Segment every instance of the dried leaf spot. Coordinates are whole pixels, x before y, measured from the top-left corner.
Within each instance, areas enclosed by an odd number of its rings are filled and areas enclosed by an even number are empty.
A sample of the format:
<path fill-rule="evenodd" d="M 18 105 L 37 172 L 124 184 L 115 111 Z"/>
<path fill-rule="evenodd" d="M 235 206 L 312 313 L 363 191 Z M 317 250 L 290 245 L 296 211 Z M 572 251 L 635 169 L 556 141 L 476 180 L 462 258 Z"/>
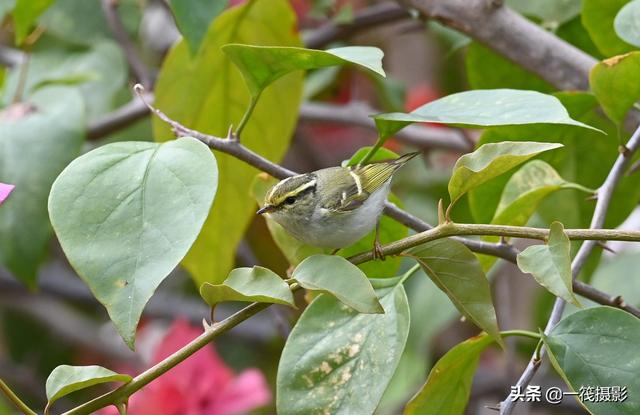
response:
<path fill-rule="evenodd" d="M 319 369 L 322 373 L 327 374 L 331 373 L 332 369 L 333 369 L 329 364 L 327 361 L 323 361 L 321 364 Z"/>
<path fill-rule="evenodd" d="M 625 54 L 619 55 L 603 60 L 602 63 L 609 67 L 611 67 L 616 65 L 621 61 L 623 60 L 631 54 L 631 52 Z"/>
<path fill-rule="evenodd" d="M 123 279 L 119 279 L 115 281 L 114 285 L 118 288 L 123 288 L 127 286 L 128 285 L 128 281 Z"/>
<path fill-rule="evenodd" d="M 353 357 L 360 352 L 360 344 L 353 344 L 349 346 L 348 345 L 347 351 L 348 357 L 352 358 Z"/>

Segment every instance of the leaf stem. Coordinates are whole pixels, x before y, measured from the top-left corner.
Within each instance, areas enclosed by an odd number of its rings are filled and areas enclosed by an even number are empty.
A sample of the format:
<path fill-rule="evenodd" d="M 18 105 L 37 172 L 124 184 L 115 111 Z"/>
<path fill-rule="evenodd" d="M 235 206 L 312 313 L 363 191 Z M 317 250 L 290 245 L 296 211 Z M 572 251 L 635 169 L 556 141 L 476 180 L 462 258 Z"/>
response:
<path fill-rule="evenodd" d="M 254 110 L 260 96 L 260 93 L 252 96 L 250 100 L 249 105 L 235 131 L 234 136 L 239 139 L 242 131 L 248 122 Z"/>
<path fill-rule="evenodd" d="M 531 338 L 533 339 L 540 340 L 541 338 L 541 334 L 526 330 L 507 330 L 505 331 L 501 331 L 500 334 L 503 337 L 511 337 L 515 336 Z"/>
<path fill-rule="evenodd" d="M 37 415 L 37 413 L 28 407 L 9 387 L 1 378 L 0 380 L 0 389 L 5 395 L 23 414 L 28 415 Z"/>
<path fill-rule="evenodd" d="M 379 137 L 375 143 L 369 150 L 358 164 L 363 165 L 367 163 L 375 154 L 382 146 L 386 140 L 385 140 L 380 137 Z"/>

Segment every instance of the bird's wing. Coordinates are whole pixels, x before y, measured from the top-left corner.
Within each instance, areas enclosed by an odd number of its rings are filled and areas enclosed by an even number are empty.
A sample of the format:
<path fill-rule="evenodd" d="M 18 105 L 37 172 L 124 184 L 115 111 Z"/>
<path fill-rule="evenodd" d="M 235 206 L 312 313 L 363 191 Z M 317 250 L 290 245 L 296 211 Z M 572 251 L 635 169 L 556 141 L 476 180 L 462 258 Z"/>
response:
<path fill-rule="evenodd" d="M 363 165 L 358 165 L 341 169 L 344 173 L 339 175 L 339 183 L 335 183 L 334 189 L 340 189 L 333 193 L 329 199 L 329 203 L 324 207 L 339 212 L 345 212 L 354 210 L 361 206 L 368 198 L 373 193 L 387 183 L 395 172 L 418 153 L 411 153 L 391 161 L 380 162 Z"/>

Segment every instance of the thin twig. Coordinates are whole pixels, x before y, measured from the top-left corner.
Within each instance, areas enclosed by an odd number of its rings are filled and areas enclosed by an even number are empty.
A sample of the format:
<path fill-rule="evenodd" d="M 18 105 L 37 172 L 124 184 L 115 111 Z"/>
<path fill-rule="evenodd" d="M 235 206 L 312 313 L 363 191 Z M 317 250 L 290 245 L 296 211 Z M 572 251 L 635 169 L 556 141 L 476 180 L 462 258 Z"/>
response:
<path fill-rule="evenodd" d="M 4 394 L 23 414 L 28 415 L 37 415 L 36 412 L 31 409 L 14 393 L 2 379 L 0 379 L 0 389 Z"/>
<path fill-rule="evenodd" d="M 131 125 L 149 115 L 149 108 L 138 98 L 134 99 L 99 119 L 92 122 L 88 125 L 87 134 L 87 138 L 91 140 L 96 140 L 118 131 Z M 145 99 L 152 102 L 153 98 L 153 94 L 147 94 Z"/>
<path fill-rule="evenodd" d="M 633 134 L 614 163 L 607 177 L 597 193 L 597 201 L 590 227 L 594 229 L 600 228 L 604 225 L 607 213 L 615 188 L 624 175 L 631 162 L 633 155 L 640 147 L 640 125 Z M 586 241 L 581 246 L 572 263 L 572 274 L 575 281 L 592 251 L 596 245 L 595 241 Z M 561 319 L 566 303 L 561 298 L 557 298 L 544 331 L 547 335 Z M 530 383 L 538 368 L 534 355 L 517 382 L 516 387 L 525 388 Z M 517 400 L 510 399 L 511 393 L 501 404 L 501 415 L 510 415 L 515 407 Z M 542 348 L 540 353 L 543 357 L 546 349 Z"/>
<path fill-rule="evenodd" d="M 314 49 L 320 49 L 335 41 L 346 39 L 363 30 L 406 19 L 411 17 L 410 13 L 406 10 L 391 2 L 377 4 L 356 12 L 351 22 L 344 24 L 334 22 L 330 22 L 318 28 L 311 31 L 303 37 L 306 47 Z"/>
<path fill-rule="evenodd" d="M 138 82 L 148 88 L 152 86 L 152 79 L 146 66 L 141 59 L 137 51 L 135 46 L 126 31 L 121 20 L 117 10 L 118 6 L 118 0 L 101 0 L 102 8 L 108 24 L 114 36 L 121 47 L 124 53 L 128 63 L 132 71 Z"/>

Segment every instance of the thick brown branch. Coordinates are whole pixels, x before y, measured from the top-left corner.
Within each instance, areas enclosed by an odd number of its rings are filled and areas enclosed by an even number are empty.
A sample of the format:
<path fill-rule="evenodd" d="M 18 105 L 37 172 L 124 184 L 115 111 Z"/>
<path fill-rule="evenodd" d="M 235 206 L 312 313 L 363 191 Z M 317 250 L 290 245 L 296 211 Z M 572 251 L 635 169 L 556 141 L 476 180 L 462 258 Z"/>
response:
<path fill-rule="evenodd" d="M 457 30 L 466 34 L 541 77 L 561 90 L 587 90 L 589 86 L 588 75 L 590 70 L 597 62 L 594 58 L 570 44 L 560 39 L 548 31 L 531 22 L 511 9 L 498 2 L 483 0 L 399 0 L 399 2 L 409 8 L 417 10 L 423 17 L 437 20 Z"/>

